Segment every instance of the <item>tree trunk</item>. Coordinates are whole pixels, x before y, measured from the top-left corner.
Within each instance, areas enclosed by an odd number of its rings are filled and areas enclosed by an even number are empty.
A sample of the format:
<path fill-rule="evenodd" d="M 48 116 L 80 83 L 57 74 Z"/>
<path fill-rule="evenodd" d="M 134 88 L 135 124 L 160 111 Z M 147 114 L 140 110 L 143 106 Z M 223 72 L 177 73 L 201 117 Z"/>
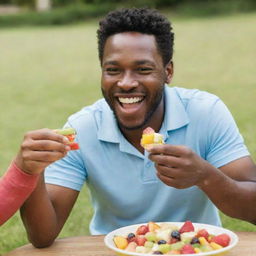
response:
<path fill-rule="evenodd" d="M 51 0 L 36 0 L 36 10 L 39 11 L 46 11 L 51 9 Z"/>

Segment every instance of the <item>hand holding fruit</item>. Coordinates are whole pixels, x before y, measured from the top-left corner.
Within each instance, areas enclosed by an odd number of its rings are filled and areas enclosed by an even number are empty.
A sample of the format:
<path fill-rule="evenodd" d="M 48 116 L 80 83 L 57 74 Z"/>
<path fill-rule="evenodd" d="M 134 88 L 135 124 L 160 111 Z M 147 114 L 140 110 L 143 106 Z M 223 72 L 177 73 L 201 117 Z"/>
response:
<path fill-rule="evenodd" d="M 31 174 L 36 174 L 40 173 L 49 165 L 57 160 L 58 160 L 65 156 L 70 149 L 68 145 L 69 141 L 64 135 L 59 134 L 52 130 L 48 129 L 41 129 L 39 130 L 31 131 L 25 134 L 23 141 L 21 145 L 20 150 L 14 161 L 19 168 L 25 172 Z"/>
<path fill-rule="evenodd" d="M 157 170 L 157 175 L 166 185 L 181 189 L 182 188 L 187 188 L 192 186 L 197 185 L 203 181 L 207 175 L 207 167 L 208 163 L 203 159 L 186 146 L 178 146 L 166 144 L 151 147 L 148 149 L 149 153 L 149 159 L 153 161 Z"/>

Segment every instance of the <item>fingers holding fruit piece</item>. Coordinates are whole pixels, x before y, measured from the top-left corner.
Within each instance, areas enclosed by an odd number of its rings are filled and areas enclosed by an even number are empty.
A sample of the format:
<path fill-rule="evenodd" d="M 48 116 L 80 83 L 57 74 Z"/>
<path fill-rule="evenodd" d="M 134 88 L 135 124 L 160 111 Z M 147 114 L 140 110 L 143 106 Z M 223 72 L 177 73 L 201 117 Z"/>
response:
<path fill-rule="evenodd" d="M 79 149 L 79 145 L 76 141 L 75 143 L 76 133 L 76 132 L 74 128 L 66 128 L 64 129 L 59 129 L 53 130 L 56 132 L 54 133 L 60 134 L 66 137 L 64 138 L 67 138 L 67 144 L 70 148 L 70 150 L 75 150 Z"/>
<path fill-rule="evenodd" d="M 27 173 L 32 174 L 36 174 L 40 173 L 50 164 L 62 158 L 66 155 L 69 150 L 74 150 L 79 148 L 78 144 L 74 141 L 75 137 L 75 133 L 74 129 L 65 129 L 53 130 L 44 128 L 46 129 L 35 130 L 28 132 L 25 135 L 18 154 L 14 160 L 17 166 L 22 170 Z"/>
<path fill-rule="evenodd" d="M 51 163 L 65 156 L 69 148 L 65 145 L 63 136 L 55 133 L 49 129 L 39 129 L 41 130 L 36 130 L 28 132 L 25 135 L 19 151 L 14 161 L 19 168 L 25 172 L 31 174 L 37 174 L 42 172 L 45 168 L 47 166 Z"/>

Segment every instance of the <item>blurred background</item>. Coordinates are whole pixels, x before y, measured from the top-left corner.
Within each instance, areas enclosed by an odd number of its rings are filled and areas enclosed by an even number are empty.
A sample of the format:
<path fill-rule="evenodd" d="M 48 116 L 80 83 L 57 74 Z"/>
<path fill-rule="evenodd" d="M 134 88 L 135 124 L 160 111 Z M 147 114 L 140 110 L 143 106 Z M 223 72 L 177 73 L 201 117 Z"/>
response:
<path fill-rule="evenodd" d="M 195 0 L 107 0 L 109 1 L 103 0 L 0 0 L 0 27 L 16 25 L 16 26 L 29 25 L 67 24 L 79 21 L 84 21 L 89 18 L 96 17 L 103 14 L 112 9 L 120 7 L 139 7 L 146 6 L 161 9 L 170 9 L 178 15 L 203 16 L 232 13 L 245 12 L 251 12 L 256 9 L 256 0 Z"/>
<path fill-rule="evenodd" d="M 216 94 L 226 103 L 233 115 L 244 138 L 252 157 L 256 162 L 256 109 L 255 105 L 256 95 L 255 69 L 256 63 L 256 0 L 207 0 L 203 1 L 189 0 L 108 0 L 0 0 L 0 122 L 1 126 L 0 137 L 0 176 L 2 175 L 17 152 L 26 131 L 47 127 L 52 128 L 59 128 L 65 123 L 68 116 L 85 106 L 91 104 L 101 97 L 100 84 L 100 68 L 98 59 L 96 33 L 99 19 L 109 11 L 120 7 L 145 6 L 156 8 L 166 15 L 172 22 L 175 34 L 174 61 L 175 74 L 171 86 L 177 86 L 189 88 L 196 88 Z M 83 235 L 88 234 L 88 226 L 92 213 L 90 202 L 90 196 L 85 185 L 70 216 L 59 237 Z M 0 254 L 11 250 L 28 242 L 18 212 L 6 223 L 0 227 Z M 234 230 L 256 231 L 256 227 L 246 222 L 229 218 L 221 213 L 224 227 Z"/>

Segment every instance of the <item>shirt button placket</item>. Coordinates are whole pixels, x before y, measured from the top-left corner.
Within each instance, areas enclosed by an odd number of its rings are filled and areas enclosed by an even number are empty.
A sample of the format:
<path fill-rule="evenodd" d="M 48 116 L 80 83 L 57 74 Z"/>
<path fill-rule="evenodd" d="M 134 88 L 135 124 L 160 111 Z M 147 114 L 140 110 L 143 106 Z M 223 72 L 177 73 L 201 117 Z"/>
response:
<path fill-rule="evenodd" d="M 157 181 L 156 177 L 156 173 L 153 162 L 151 161 L 146 157 L 144 160 L 144 167 L 142 175 L 142 181 L 145 182 L 152 182 Z"/>

